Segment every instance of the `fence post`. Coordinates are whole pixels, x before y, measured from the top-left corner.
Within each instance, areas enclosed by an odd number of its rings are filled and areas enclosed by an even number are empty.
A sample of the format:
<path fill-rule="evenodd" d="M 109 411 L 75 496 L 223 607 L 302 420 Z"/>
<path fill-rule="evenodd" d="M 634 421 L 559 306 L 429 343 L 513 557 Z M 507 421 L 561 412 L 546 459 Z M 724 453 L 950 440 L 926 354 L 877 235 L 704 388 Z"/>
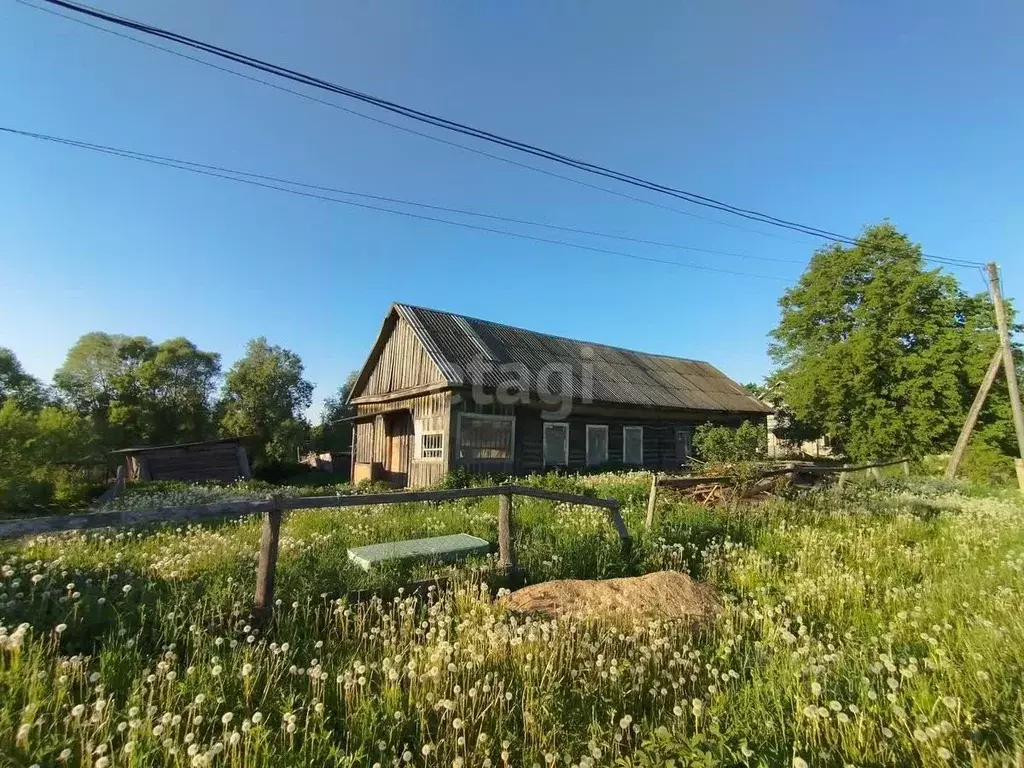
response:
<path fill-rule="evenodd" d="M 877 466 L 873 466 L 868 468 L 868 472 L 871 478 L 876 482 L 882 481 L 880 470 Z"/>
<path fill-rule="evenodd" d="M 904 460 L 901 464 L 904 476 L 908 477 L 911 475 L 911 471 L 910 464 L 909 460 Z"/>
<path fill-rule="evenodd" d="M 253 617 L 256 621 L 262 623 L 270 619 L 273 609 L 275 572 L 277 563 L 282 510 L 278 497 L 272 497 L 273 508 L 264 513 L 260 551 L 257 572 L 257 579 Z"/>
<path fill-rule="evenodd" d="M 608 508 L 608 515 L 620 538 L 623 555 L 628 556 L 632 549 L 632 539 L 622 518 L 617 502 L 614 506 Z"/>
<path fill-rule="evenodd" d="M 651 484 L 648 501 L 645 523 L 646 530 L 650 531 L 654 524 L 655 513 L 658 490 L 658 474 L 655 470 L 652 474 Z"/>
<path fill-rule="evenodd" d="M 506 570 L 511 570 L 517 568 L 517 562 L 514 547 L 514 530 L 512 493 L 498 495 L 498 524 L 499 565 Z"/>
<path fill-rule="evenodd" d="M 847 482 L 847 474 L 846 470 L 848 465 L 845 462 L 838 473 L 838 480 L 837 485 L 839 489 L 843 489 Z"/>

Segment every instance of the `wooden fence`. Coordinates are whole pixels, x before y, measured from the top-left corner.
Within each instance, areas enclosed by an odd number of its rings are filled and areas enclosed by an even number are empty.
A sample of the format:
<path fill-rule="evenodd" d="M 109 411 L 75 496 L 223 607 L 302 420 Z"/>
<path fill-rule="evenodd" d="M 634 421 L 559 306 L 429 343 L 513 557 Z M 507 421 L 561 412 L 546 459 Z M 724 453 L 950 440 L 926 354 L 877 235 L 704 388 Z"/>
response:
<path fill-rule="evenodd" d="M 191 507 L 180 507 L 128 512 L 117 511 L 0 521 L 0 539 L 72 530 L 177 522 L 200 522 L 261 513 L 263 521 L 253 612 L 254 619 L 265 621 L 272 612 L 275 575 L 282 517 L 285 511 L 305 509 L 334 508 L 420 502 L 439 502 L 465 498 L 499 497 L 498 525 L 499 566 L 507 572 L 518 568 L 514 544 L 513 495 L 595 507 L 604 509 L 620 540 L 624 555 L 632 549 L 632 539 L 621 516 L 619 503 L 613 499 L 604 499 L 556 492 L 516 485 L 502 486 L 446 490 L 399 492 L 316 497 L 274 497 L 264 500 L 227 502 Z"/>

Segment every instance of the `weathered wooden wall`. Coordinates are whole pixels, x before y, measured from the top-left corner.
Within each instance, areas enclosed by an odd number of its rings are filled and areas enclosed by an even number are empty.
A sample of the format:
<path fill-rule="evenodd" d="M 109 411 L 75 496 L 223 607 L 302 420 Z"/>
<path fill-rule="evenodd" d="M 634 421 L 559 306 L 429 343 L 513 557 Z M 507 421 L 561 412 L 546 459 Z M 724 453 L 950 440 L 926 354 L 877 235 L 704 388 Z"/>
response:
<path fill-rule="evenodd" d="M 135 453 L 125 453 L 126 476 L 130 479 L 155 480 L 182 480 L 188 482 L 218 481 L 228 483 L 249 476 L 248 462 L 240 457 L 239 452 L 244 450 L 238 443 L 232 442 L 169 447 Z"/>
<path fill-rule="evenodd" d="M 422 396 L 376 403 L 358 404 L 354 443 L 356 464 L 379 464 L 383 473 L 406 474 L 405 483 L 408 487 L 422 487 L 432 485 L 440 481 L 448 470 L 448 448 L 451 439 L 448 427 L 450 420 L 450 392 L 438 392 Z M 441 432 L 444 436 L 444 450 L 441 458 L 417 458 L 415 442 L 421 432 Z M 400 437 L 393 433 L 400 421 L 395 415 L 408 412 L 412 420 L 413 431 L 409 433 L 403 431 Z M 395 438 L 404 441 L 403 447 L 395 447 Z M 396 476 L 391 480 L 400 481 Z"/>
<path fill-rule="evenodd" d="M 369 374 L 366 385 L 359 390 L 359 396 L 379 395 L 444 381 L 440 370 L 427 354 L 421 343 L 408 323 L 403 318 L 397 318 L 395 327 L 385 343 Z"/>

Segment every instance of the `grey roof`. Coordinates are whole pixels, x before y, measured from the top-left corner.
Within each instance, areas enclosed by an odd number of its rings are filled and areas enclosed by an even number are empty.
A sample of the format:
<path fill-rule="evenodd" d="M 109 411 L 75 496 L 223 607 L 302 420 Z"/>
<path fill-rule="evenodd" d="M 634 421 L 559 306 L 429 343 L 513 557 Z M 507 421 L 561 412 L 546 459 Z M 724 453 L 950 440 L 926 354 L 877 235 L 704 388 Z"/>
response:
<path fill-rule="evenodd" d="M 537 395 L 538 383 L 548 382 L 547 391 L 571 395 L 572 401 L 648 407 L 762 414 L 772 409 L 749 394 L 743 387 L 706 362 L 645 353 L 569 339 L 431 309 L 395 303 L 394 310 L 410 324 L 450 386 L 479 385 L 489 390 L 504 387 L 515 389 L 523 382 Z"/>

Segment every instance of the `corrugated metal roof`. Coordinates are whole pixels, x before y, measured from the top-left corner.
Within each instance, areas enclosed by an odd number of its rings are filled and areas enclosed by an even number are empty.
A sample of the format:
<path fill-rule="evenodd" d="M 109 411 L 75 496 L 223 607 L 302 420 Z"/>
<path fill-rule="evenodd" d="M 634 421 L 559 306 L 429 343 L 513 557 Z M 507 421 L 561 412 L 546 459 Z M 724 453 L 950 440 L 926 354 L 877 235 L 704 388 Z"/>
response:
<path fill-rule="evenodd" d="M 632 406 L 753 413 L 768 413 L 771 409 L 747 393 L 743 387 L 706 362 L 639 352 L 564 338 L 431 309 L 395 304 L 394 309 L 412 328 L 451 386 L 479 385 L 489 389 L 509 386 L 517 382 L 528 383 L 531 393 L 538 394 L 538 385 L 550 378 L 549 391 L 570 392 L 572 400 Z M 569 372 L 568 381 L 558 381 L 559 371 Z"/>

